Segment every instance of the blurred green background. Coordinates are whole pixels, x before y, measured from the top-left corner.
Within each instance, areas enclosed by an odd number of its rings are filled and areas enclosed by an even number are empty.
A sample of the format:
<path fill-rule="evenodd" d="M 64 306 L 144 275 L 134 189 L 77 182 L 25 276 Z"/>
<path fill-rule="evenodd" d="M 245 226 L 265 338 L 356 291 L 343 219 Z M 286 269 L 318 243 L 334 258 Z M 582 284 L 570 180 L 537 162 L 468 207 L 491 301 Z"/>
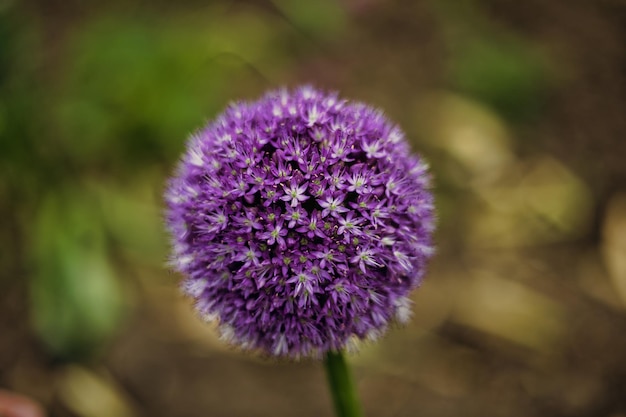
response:
<path fill-rule="evenodd" d="M 414 147 L 430 161 L 435 177 L 439 213 L 438 254 L 422 287 L 415 295 L 414 321 L 351 357 L 367 416 L 517 416 L 626 417 L 626 82 L 626 5 L 621 0 L 423 0 L 300 0 L 181 1 L 0 0 L 0 386 L 32 396 L 44 405 L 50 416 L 119 417 L 160 416 L 319 416 L 332 414 L 322 367 L 315 362 L 282 363 L 242 354 L 223 345 L 209 328 L 196 319 L 189 302 L 177 292 L 178 277 L 165 267 L 168 245 L 163 227 L 161 194 L 189 134 L 224 108 L 231 99 L 254 99 L 267 89 L 307 82 L 380 107 L 404 128 Z"/>

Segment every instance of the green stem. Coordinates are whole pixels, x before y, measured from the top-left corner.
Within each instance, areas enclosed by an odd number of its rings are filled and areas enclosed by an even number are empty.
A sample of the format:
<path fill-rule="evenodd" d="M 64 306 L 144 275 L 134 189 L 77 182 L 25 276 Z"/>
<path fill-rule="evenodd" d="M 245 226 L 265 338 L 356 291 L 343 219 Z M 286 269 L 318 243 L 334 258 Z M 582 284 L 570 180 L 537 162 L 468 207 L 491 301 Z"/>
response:
<path fill-rule="evenodd" d="M 362 417 L 362 415 L 359 402 L 357 398 L 355 388 L 347 364 L 341 351 L 335 352 L 330 351 L 326 354 L 325 361 L 325 365 L 331 392 L 336 410 L 337 417 Z"/>

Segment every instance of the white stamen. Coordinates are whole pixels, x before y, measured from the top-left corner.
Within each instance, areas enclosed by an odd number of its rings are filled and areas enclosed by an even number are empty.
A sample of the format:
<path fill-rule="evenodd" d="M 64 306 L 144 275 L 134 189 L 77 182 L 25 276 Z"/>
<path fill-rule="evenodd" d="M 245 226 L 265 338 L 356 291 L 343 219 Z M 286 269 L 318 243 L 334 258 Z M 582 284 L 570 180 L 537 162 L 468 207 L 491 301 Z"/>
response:
<path fill-rule="evenodd" d="M 285 336 L 284 334 L 281 334 L 278 339 L 273 349 L 273 355 L 278 356 L 282 354 L 286 354 L 288 348 Z"/>
<path fill-rule="evenodd" d="M 398 322 L 403 323 L 407 323 L 409 320 L 412 314 L 411 306 L 413 302 L 409 298 L 405 297 L 401 297 L 394 302 L 395 308 L 396 306 L 396 311 L 395 315 Z"/>
<path fill-rule="evenodd" d="M 203 162 L 202 153 L 198 148 L 193 148 L 189 150 L 188 158 L 188 162 L 193 165 L 198 166 L 203 166 Z"/>

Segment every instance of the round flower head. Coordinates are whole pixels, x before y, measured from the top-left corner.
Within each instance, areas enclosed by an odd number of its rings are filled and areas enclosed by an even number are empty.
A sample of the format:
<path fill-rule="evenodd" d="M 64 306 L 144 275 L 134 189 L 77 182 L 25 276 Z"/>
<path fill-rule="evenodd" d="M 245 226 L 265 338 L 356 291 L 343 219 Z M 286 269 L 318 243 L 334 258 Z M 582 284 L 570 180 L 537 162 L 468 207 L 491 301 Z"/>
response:
<path fill-rule="evenodd" d="M 428 258 L 433 254 L 431 237 L 434 226 L 433 198 L 426 163 L 411 153 L 401 130 L 389 122 L 380 111 L 360 103 L 352 103 L 307 87 L 291 92 L 284 90 L 269 93 L 257 102 L 233 104 L 213 122 L 189 138 L 186 151 L 166 194 L 168 224 L 173 240 L 173 266 L 184 275 L 183 290 L 196 301 L 196 308 L 205 319 L 217 321 L 222 335 L 235 345 L 285 357 L 318 356 L 330 350 L 342 349 L 355 340 L 379 336 L 393 320 L 405 321 L 410 313 L 409 292 L 420 284 Z"/>

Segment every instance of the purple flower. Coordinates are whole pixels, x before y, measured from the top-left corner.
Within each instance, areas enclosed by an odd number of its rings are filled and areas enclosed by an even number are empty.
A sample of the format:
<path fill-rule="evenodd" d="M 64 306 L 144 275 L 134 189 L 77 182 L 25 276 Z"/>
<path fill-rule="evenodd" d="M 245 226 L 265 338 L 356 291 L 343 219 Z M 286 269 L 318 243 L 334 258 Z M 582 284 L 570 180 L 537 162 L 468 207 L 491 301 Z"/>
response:
<path fill-rule="evenodd" d="M 323 208 L 322 217 L 326 217 L 329 213 L 330 214 L 340 219 L 340 215 L 348 211 L 348 209 L 342 206 L 344 198 L 343 194 L 336 197 L 328 196 L 323 200 L 318 200 L 318 204 Z"/>
<path fill-rule="evenodd" d="M 292 180 L 289 187 L 284 187 L 285 195 L 280 198 L 284 201 L 290 201 L 290 206 L 295 208 L 300 203 L 310 198 L 304 194 L 309 184 L 302 185 L 298 185 L 295 181 Z"/>
<path fill-rule="evenodd" d="M 285 357 L 320 356 L 327 351 L 341 349 L 356 339 L 374 338 L 384 333 L 390 322 L 406 320 L 410 314 L 409 292 L 421 283 L 428 259 L 433 255 L 434 208 L 427 165 L 418 155 L 412 155 L 400 129 L 389 122 L 381 112 L 360 103 L 351 103 L 307 86 L 292 92 L 285 90 L 271 92 L 257 102 L 232 104 L 222 115 L 189 139 L 186 152 L 166 190 L 167 220 L 173 243 L 172 265 L 184 275 L 183 290 L 194 299 L 201 316 L 218 322 L 222 335 L 237 346 Z"/>

